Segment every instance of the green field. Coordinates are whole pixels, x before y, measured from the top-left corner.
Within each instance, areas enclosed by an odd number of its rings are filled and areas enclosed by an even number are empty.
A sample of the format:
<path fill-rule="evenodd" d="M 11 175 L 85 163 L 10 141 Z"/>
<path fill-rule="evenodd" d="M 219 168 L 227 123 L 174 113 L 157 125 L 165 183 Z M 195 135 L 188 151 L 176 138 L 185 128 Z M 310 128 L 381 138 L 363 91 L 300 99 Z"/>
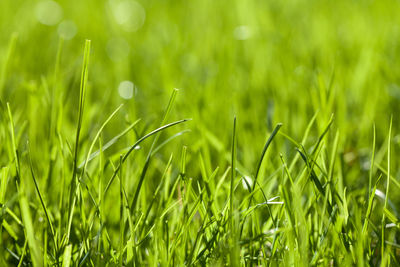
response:
<path fill-rule="evenodd" d="M 362 266 L 400 266 L 400 116 L 400 2 L 393 0 L 229 0 L 176 0 L 40 1 L 0 0 L 0 266 Z"/>

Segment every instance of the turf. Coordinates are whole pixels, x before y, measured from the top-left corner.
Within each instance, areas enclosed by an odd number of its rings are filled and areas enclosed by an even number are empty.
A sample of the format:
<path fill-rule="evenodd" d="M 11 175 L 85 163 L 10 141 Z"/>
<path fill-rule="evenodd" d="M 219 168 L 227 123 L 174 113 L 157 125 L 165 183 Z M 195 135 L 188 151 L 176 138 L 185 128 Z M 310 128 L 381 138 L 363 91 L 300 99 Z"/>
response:
<path fill-rule="evenodd" d="M 399 158 L 400 48 L 400 2 L 391 0 L 371 1 L 324 0 L 246 1 L 179 0 L 39 1 L 0 1 L 0 266 L 380 266 L 400 266 L 400 185 Z"/>

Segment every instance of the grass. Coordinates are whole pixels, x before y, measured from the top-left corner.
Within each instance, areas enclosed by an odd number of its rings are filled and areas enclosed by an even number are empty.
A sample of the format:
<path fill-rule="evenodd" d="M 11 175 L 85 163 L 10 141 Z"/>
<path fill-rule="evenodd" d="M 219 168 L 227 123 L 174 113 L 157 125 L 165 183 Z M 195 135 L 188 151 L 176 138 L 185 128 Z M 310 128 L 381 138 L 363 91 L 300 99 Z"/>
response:
<path fill-rule="evenodd" d="M 400 76 L 398 60 L 400 56 L 399 2 L 390 0 L 374 1 L 306 1 L 300 0 L 278 1 L 154 1 L 111 0 L 107 1 L 17 1 L 0 1 L 0 266 L 396 266 L 400 265 L 400 217 L 399 126 Z"/>

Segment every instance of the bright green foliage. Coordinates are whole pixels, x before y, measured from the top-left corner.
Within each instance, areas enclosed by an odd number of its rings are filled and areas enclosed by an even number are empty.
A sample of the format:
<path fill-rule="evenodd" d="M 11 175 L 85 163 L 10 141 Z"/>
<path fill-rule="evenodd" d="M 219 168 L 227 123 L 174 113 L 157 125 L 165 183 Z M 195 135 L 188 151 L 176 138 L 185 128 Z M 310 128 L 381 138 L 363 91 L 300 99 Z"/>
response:
<path fill-rule="evenodd" d="M 392 0 L 371 1 L 325 0 L 230 0 L 165 0 L 51 1 L 1 0 L 0 8 L 0 266 L 340 266 L 400 266 L 400 158 L 399 154 L 400 74 L 400 2 Z"/>

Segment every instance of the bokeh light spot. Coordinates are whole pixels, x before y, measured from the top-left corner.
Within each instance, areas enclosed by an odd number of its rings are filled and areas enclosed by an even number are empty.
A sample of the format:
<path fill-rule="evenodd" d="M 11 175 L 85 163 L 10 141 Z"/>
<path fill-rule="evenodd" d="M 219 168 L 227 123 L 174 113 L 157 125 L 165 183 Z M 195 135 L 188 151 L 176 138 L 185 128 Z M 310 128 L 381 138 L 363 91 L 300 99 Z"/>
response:
<path fill-rule="evenodd" d="M 53 1 L 41 1 L 36 5 L 35 12 L 36 17 L 38 21 L 42 24 L 50 26 L 55 25 L 62 19 L 63 12 L 62 8 L 57 2 Z"/>
<path fill-rule="evenodd" d="M 145 9 L 137 2 L 132 0 L 124 0 L 120 1 L 113 0 L 111 3 L 112 10 L 115 20 L 125 31 L 132 32 L 136 31 L 142 27 L 144 23 L 146 15 Z"/>
<path fill-rule="evenodd" d="M 118 88 L 118 92 L 121 97 L 125 99 L 131 99 L 133 96 L 136 89 L 135 85 L 130 81 L 123 81 L 119 84 Z"/>
<path fill-rule="evenodd" d="M 67 21 L 62 21 L 59 25 L 57 30 L 60 37 L 64 38 L 65 40 L 69 40 L 73 38 L 76 35 L 77 31 L 77 27 L 73 21 L 65 20 Z"/>
<path fill-rule="evenodd" d="M 246 40 L 250 38 L 252 34 L 251 30 L 248 26 L 244 25 L 243 25 L 236 27 L 234 30 L 234 38 L 238 40 Z"/>

